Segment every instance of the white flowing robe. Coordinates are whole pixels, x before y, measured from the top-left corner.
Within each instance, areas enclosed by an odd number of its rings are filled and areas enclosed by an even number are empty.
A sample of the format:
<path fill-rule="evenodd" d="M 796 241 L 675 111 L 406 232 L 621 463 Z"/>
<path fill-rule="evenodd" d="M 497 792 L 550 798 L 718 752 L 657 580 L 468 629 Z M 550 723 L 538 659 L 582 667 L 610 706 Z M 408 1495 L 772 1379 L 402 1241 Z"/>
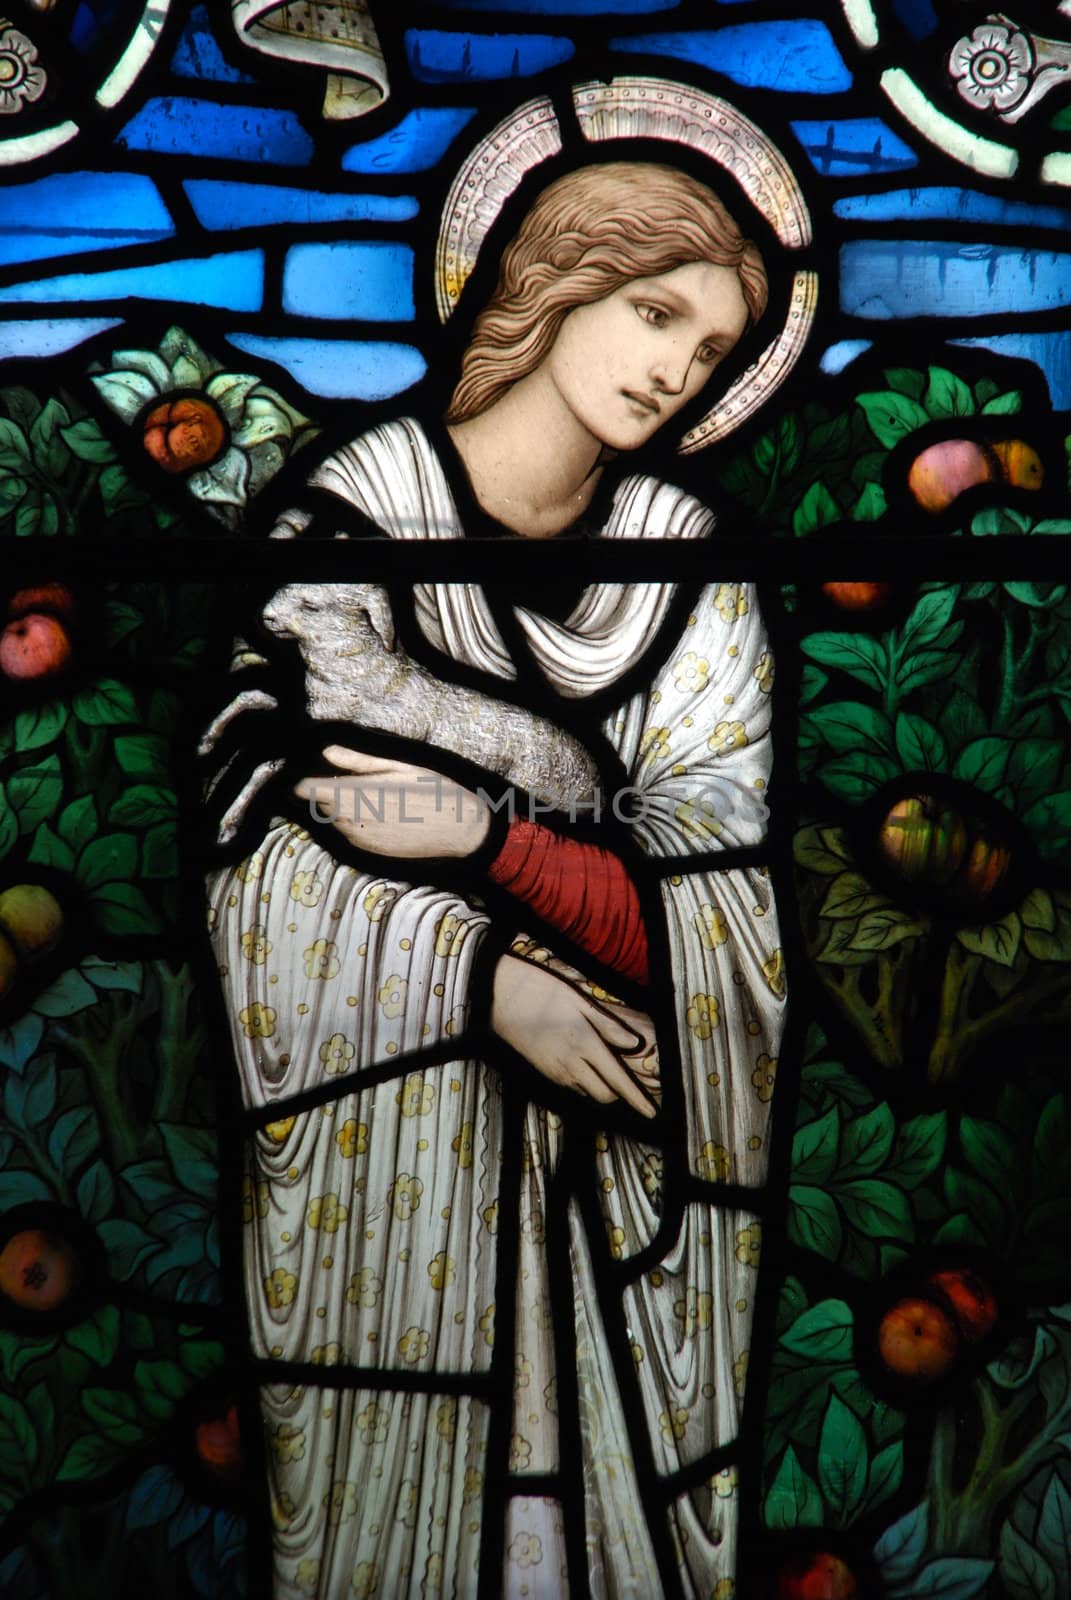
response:
<path fill-rule="evenodd" d="M 563 1239 L 572 1281 L 572 1306 L 554 1295 L 545 1228 L 548 1191 L 567 1132 L 561 1118 L 532 1100 L 510 1121 L 500 1070 L 471 1057 L 411 1059 L 464 1034 L 474 963 L 489 926 L 488 911 L 445 889 L 391 880 L 340 862 L 296 824 L 278 821 L 247 860 L 212 877 L 210 917 L 246 1106 L 264 1119 L 247 1148 L 245 1283 L 255 1356 L 323 1365 L 322 1385 L 264 1384 L 262 1397 L 273 1483 L 275 1597 L 475 1597 L 484 1520 L 508 1470 L 501 1594 L 557 1600 L 571 1592 L 561 1491 L 543 1475 L 528 1495 L 525 1477 L 577 1470 L 560 1456 L 555 1334 L 569 1355 L 579 1417 L 588 1582 L 598 1600 L 652 1600 L 663 1592 L 667 1548 L 681 1595 L 725 1600 L 734 1593 L 737 1481 L 729 1450 L 701 1486 L 645 1504 L 643 1481 L 672 1474 L 737 1439 L 761 1232 L 753 1210 L 719 1202 L 718 1183 L 762 1187 L 767 1171 L 768 1119 L 784 1005 L 783 965 L 771 886 L 762 866 L 716 869 L 720 848 L 762 845 L 770 770 L 771 653 L 750 585 L 710 583 L 701 591 L 680 640 L 602 726 L 639 796 L 633 835 L 651 860 L 675 858 L 661 882 L 671 972 L 652 970 L 652 993 L 670 994 L 677 1038 L 661 1041 L 665 1072 L 679 1054 L 678 1116 L 668 1138 L 596 1136 L 591 1210 L 570 1199 Z M 574 699 L 607 689 L 647 650 L 674 597 L 671 584 L 590 586 L 564 623 L 518 609 L 532 656 L 558 695 Z M 442 466 L 417 423 L 400 420 L 366 434 L 327 460 L 312 477 L 399 539 L 464 536 Z M 417 587 L 417 621 L 429 641 L 456 661 L 510 679 L 515 671 L 480 588 L 468 584 Z M 622 482 L 602 537 L 699 538 L 712 533 L 713 515 L 682 491 L 638 475 Z M 503 1192 L 503 1166 L 520 1173 L 519 1214 L 504 1236 L 516 1240 L 513 1348 L 495 1350 L 496 1304 L 501 1303 L 499 1225 L 516 1191 Z M 668 1163 L 686 1165 L 692 1187 L 667 1222 L 661 1200 Z M 487 1379 L 513 1371 L 513 1420 L 491 1417 Z M 341 1363 L 364 1371 L 333 1388 L 330 1368 Z M 630 1372 L 611 1359 L 623 1336 L 631 1350 Z M 306 1091 L 320 1091 L 312 1109 L 287 1109 Z M 584 1226 L 601 1209 L 601 1233 Z"/>

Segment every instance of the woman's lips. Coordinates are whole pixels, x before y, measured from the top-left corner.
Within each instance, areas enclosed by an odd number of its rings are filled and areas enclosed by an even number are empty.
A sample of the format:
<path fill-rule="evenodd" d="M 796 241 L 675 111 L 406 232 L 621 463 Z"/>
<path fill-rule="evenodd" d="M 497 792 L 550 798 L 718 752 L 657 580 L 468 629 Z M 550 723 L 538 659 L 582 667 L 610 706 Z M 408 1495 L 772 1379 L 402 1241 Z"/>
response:
<path fill-rule="evenodd" d="M 660 415 L 660 408 L 657 402 L 649 396 L 639 392 L 623 390 L 623 395 L 633 404 L 639 407 L 649 414 L 656 416 Z"/>

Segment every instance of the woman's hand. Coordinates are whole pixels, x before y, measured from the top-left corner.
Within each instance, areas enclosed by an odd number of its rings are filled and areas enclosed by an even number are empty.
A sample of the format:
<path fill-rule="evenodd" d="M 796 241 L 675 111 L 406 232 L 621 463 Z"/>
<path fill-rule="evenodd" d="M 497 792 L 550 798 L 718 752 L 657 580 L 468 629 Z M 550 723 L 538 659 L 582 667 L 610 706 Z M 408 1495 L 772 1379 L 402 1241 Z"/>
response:
<path fill-rule="evenodd" d="M 653 1023 L 649 1017 L 623 1006 L 607 1012 L 569 983 L 541 966 L 507 954 L 497 962 L 493 984 L 491 1021 L 494 1031 L 549 1080 L 606 1104 L 621 1098 L 647 1119 L 656 1115 L 652 1098 L 658 1095 L 658 1064 Z"/>
<path fill-rule="evenodd" d="M 308 803 L 317 820 L 330 821 L 351 844 L 374 854 L 406 858 L 467 857 L 484 843 L 490 823 L 489 809 L 481 797 L 438 772 L 406 762 L 369 755 L 336 745 L 325 748 L 323 757 L 340 771 L 301 780 L 293 792 Z"/>

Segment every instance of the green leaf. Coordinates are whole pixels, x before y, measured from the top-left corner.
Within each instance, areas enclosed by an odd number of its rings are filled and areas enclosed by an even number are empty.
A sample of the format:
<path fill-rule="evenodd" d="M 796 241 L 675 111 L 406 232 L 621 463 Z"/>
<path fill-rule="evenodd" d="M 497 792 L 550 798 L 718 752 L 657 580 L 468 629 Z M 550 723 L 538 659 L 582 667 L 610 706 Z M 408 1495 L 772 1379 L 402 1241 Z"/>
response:
<path fill-rule="evenodd" d="M 822 1498 L 817 1486 L 800 1464 L 791 1443 L 786 1449 L 780 1466 L 765 1501 L 764 1513 L 766 1525 L 771 1528 L 785 1530 L 803 1526 L 820 1526 L 823 1519 Z"/>
<path fill-rule="evenodd" d="M 77 1199 L 80 1212 L 90 1222 L 100 1221 L 111 1213 L 115 1205 L 115 1187 L 111 1172 L 103 1160 L 98 1160 L 88 1167 L 79 1180 L 77 1187 Z"/>
<path fill-rule="evenodd" d="M 833 793 L 853 803 L 863 802 L 895 776 L 898 770 L 894 758 L 863 751 L 843 753 L 821 767 L 817 774 L 819 781 Z"/>
<path fill-rule="evenodd" d="M 186 1337 L 179 1348 L 179 1360 L 184 1370 L 194 1379 L 201 1380 L 221 1370 L 225 1359 L 223 1346 L 216 1340 L 197 1339 Z"/>
<path fill-rule="evenodd" d="M 915 656 L 901 659 L 896 675 L 896 684 L 902 695 L 945 679 L 960 665 L 960 658 L 949 650 L 922 650 Z"/>
<path fill-rule="evenodd" d="M 898 1492 L 903 1478 L 904 1448 L 902 1441 L 896 1440 L 883 1449 L 871 1460 L 866 1495 L 866 1507 L 868 1512 L 872 1512 L 881 1504 L 892 1497 Z"/>
<path fill-rule="evenodd" d="M 884 691 L 889 676 L 889 665 L 887 653 L 883 643 L 864 634 L 849 634 L 828 631 L 812 633 L 803 639 L 801 647 L 804 653 L 822 665 L 835 667 L 878 691 Z"/>
<path fill-rule="evenodd" d="M 985 402 L 981 409 L 983 415 L 1001 415 L 1016 414 L 1022 410 L 1022 393 L 1018 391 L 1009 391 L 998 395 Z"/>
<path fill-rule="evenodd" d="M 829 747 L 838 753 L 868 751 L 881 755 L 891 755 L 893 748 L 893 727 L 887 715 L 879 708 L 854 701 L 839 701 L 826 704 L 805 714 L 801 720 L 805 728 L 814 730 Z"/>
<path fill-rule="evenodd" d="M 1036 1536 L 1039 1550 L 1051 1563 L 1066 1562 L 1071 1551 L 1071 1495 L 1058 1473 L 1053 1471 L 1042 1501 Z"/>
<path fill-rule="evenodd" d="M 824 963 L 842 966 L 867 966 L 874 960 L 874 953 L 855 949 L 854 940 L 858 924 L 848 919 L 833 921 L 827 941 L 820 951 L 816 952 L 816 959 Z"/>
<path fill-rule="evenodd" d="M 886 950 L 925 931 L 925 924 L 914 917 L 908 912 L 892 906 L 866 912 L 851 937 L 850 948 L 862 952 L 877 952 Z"/>
<path fill-rule="evenodd" d="M 116 758 L 121 769 L 130 776 L 150 781 L 167 780 L 170 774 L 167 742 L 158 735 L 141 733 L 116 737 L 114 745 Z"/>
<path fill-rule="evenodd" d="M 1040 1194 L 1058 1193 L 1061 1180 L 1065 1176 L 1071 1130 L 1066 1094 L 1058 1093 L 1048 1100 L 1038 1119 L 1033 1142 L 1033 1170 L 1035 1187 Z"/>
<path fill-rule="evenodd" d="M 979 955 L 1004 967 L 1012 967 L 1018 954 L 1022 937 L 1022 925 L 1016 912 L 1012 911 L 998 922 L 980 927 L 959 929 L 956 935 L 958 943 L 969 952 Z"/>
<path fill-rule="evenodd" d="M 39 824 L 52 816 L 62 797 L 63 779 L 59 756 L 54 754 L 37 761 L 33 766 L 20 769 L 13 774 L 7 783 L 7 799 L 18 818 L 19 830 L 24 833 L 31 832 Z"/>
<path fill-rule="evenodd" d="M 798 1127 L 793 1138 L 791 1165 L 793 1176 L 814 1183 L 820 1183 L 830 1175 L 836 1165 L 840 1130 L 839 1109 L 835 1106 L 821 1118 Z"/>
<path fill-rule="evenodd" d="M 124 1390 L 92 1387 L 85 1389 L 81 1397 L 82 1407 L 88 1417 L 97 1424 L 106 1437 L 118 1443 L 131 1443 L 143 1436 L 143 1430 L 137 1420 L 137 1407 L 133 1396 Z"/>
<path fill-rule="evenodd" d="M 976 1178 L 953 1167 L 947 1167 L 944 1176 L 945 1196 L 953 1212 L 966 1214 L 982 1233 L 984 1242 L 999 1250 L 1006 1232 L 1008 1218 L 1005 1209 L 1004 1186 L 997 1192 Z"/>
<path fill-rule="evenodd" d="M 838 874 L 831 883 L 819 912 L 820 916 L 837 919 L 862 917 L 868 911 L 889 906 L 888 898 L 876 892 L 868 881 L 858 873 L 845 871 Z"/>
<path fill-rule="evenodd" d="M 926 374 L 916 369 L 900 367 L 892 367 L 884 370 L 884 376 L 889 388 L 907 396 L 913 400 L 921 402 L 926 386 Z"/>
<path fill-rule="evenodd" d="M 917 429 L 925 426 L 929 420 L 926 412 L 917 401 L 891 390 L 859 394 L 855 399 L 866 416 L 869 427 L 875 438 L 886 448 L 891 448 Z"/>
<path fill-rule="evenodd" d="M 91 890 L 129 880 L 136 875 L 138 863 L 137 839 L 130 833 L 113 833 L 91 840 L 77 861 L 77 879 L 86 889 Z"/>
<path fill-rule="evenodd" d="M 70 424 L 71 418 L 67 408 L 55 398 L 50 398 L 32 425 L 30 431 L 30 441 L 33 458 L 41 472 L 53 480 L 62 479 L 70 462 L 71 453 L 63 439 L 61 430 Z"/>
<path fill-rule="evenodd" d="M 57 1169 L 77 1171 L 88 1156 L 96 1150 L 99 1144 L 99 1130 L 94 1112 L 87 1106 L 82 1105 L 66 1110 L 51 1124 L 48 1139 L 48 1150 L 51 1161 Z"/>
<path fill-rule="evenodd" d="M 1013 1181 L 1017 1163 L 1015 1147 L 1012 1140 L 998 1123 L 964 1114 L 960 1118 L 959 1138 L 962 1152 L 969 1166 L 997 1192 Z"/>
<path fill-rule="evenodd" d="M 100 479 L 100 491 L 105 513 L 110 517 L 129 510 L 141 510 L 150 504 L 150 496 L 130 479 L 124 467 L 118 463 L 103 467 Z"/>
<path fill-rule="evenodd" d="M 793 842 L 793 851 L 796 861 L 806 869 L 826 876 L 842 872 L 846 864 L 850 859 L 841 829 L 811 826 L 798 830 Z"/>
<path fill-rule="evenodd" d="M 834 1391 L 830 1393 L 820 1430 L 818 1454 L 818 1480 L 831 1525 L 841 1527 L 848 1524 L 861 1505 L 868 1480 L 868 1454 L 866 1433 L 858 1417 Z"/>
<path fill-rule="evenodd" d="M 820 481 L 812 485 L 807 491 L 793 513 L 792 530 L 797 537 L 807 535 L 822 527 L 840 520 L 841 514 L 839 506 L 825 485 Z"/>
<path fill-rule="evenodd" d="M 972 518 L 970 527 L 972 536 L 1015 535 L 1026 534 L 1033 531 L 1032 520 L 1028 515 L 1008 507 L 985 507 Z"/>
<path fill-rule="evenodd" d="M 1046 1560 L 1008 1519 L 1001 1530 L 999 1548 L 999 1568 L 1002 1586 L 1008 1600 L 1060 1600 L 1054 1572 Z M 1066 1549 L 1063 1553 L 1061 1567 L 1066 1560 Z"/>
<path fill-rule="evenodd" d="M 948 762 L 948 750 L 943 734 L 927 719 L 915 713 L 899 713 L 895 727 L 896 750 L 906 770 L 944 771 Z"/>
<path fill-rule="evenodd" d="M 933 1237 L 933 1244 L 938 1245 L 969 1245 L 973 1247 L 983 1247 L 987 1245 L 987 1240 L 970 1216 L 963 1212 L 957 1212 L 938 1228 Z"/>
<path fill-rule="evenodd" d="M 800 682 L 799 701 L 801 707 L 809 705 L 822 691 L 828 683 L 828 676 L 812 664 L 808 663 L 803 666 Z"/>
<path fill-rule="evenodd" d="M 0 783 L 0 860 L 8 853 L 17 840 L 18 836 L 18 824 L 14 811 L 7 805 L 4 786 Z"/>
<path fill-rule="evenodd" d="M 895 1120 L 889 1105 L 881 1103 L 868 1112 L 851 1120 L 845 1127 L 841 1145 L 840 1164 L 837 1174 L 838 1183 L 850 1179 L 872 1175 L 885 1164 L 892 1148 L 895 1131 Z"/>
<path fill-rule="evenodd" d="M 872 481 L 866 484 L 852 508 L 851 515 L 853 521 L 871 521 L 879 519 L 887 509 L 887 500 L 884 490 L 880 484 Z"/>
<path fill-rule="evenodd" d="M 80 460 L 101 464 L 113 462 L 117 459 L 115 449 L 105 437 L 95 419 L 87 417 L 60 429 L 62 437 L 73 454 Z"/>
<path fill-rule="evenodd" d="M 64 729 L 68 716 L 68 707 L 63 702 L 51 701 L 20 711 L 15 719 L 15 747 L 22 751 L 37 749 L 53 742 Z"/>
<path fill-rule="evenodd" d="M 123 792 L 109 810 L 108 817 L 109 823 L 140 829 L 145 829 L 156 824 L 172 821 L 177 813 L 177 801 L 174 791 L 161 785 L 138 784 Z"/>
<path fill-rule="evenodd" d="M 932 366 L 928 369 L 929 380 L 921 402 L 929 416 L 935 419 L 972 416 L 975 412 L 974 396 L 966 383 L 944 367 Z"/>
<path fill-rule="evenodd" d="M 107 1472 L 115 1465 L 120 1456 L 115 1443 L 98 1435 L 86 1434 L 77 1439 L 70 1447 L 56 1476 L 62 1481 L 77 1481 L 94 1478 Z"/>
<path fill-rule="evenodd" d="M 114 882 L 102 885 L 93 896 L 91 909 L 94 923 L 100 931 L 118 937 L 129 937 L 139 935 L 160 933 L 162 921 L 141 890 L 132 884 Z"/>
<path fill-rule="evenodd" d="M 38 1444 L 32 1421 L 24 1405 L 15 1397 L 0 1392 L 0 1477 L 24 1487 L 28 1475 L 32 1470 L 38 1458 Z"/>
<path fill-rule="evenodd" d="M 817 1253 L 831 1260 L 836 1260 L 842 1241 L 842 1225 L 835 1201 L 823 1189 L 807 1184 L 793 1184 L 789 1191 L 788 1236 L 793 1243 Z"/>
<path fill-rule="evenodd" d="M 6 473 L 24 474 L 30 466 L 30 446 L 26 434 L 16 422 L 0 416 L 0 475 Z"/>
<path fill-rule="evenodd" d="M 876 1179 L 859 1179 L 836 1185 L 837 1196 L 848 1222 L 869 1237 L 908 1244 L 914 1242 L 914 1222 L 906 1194 L 893 1183 Z"/>
<path fill-rule="evenodd" d="M 896 1138 L 888 1169 L 888 1176 L 905 1188 L 914 1188 L 931 1176 L 943 1160 L 947 1141 L 948 1114 L 944 1111 L 915 1116 L 902 1125 Z"/>
<path fill-rule="evenodd" d="M 74 715 L 83 723 L 90 726 L 110 726 L 136 722 L 138 718 L 138 712 L 134 696 L 128 687 L 113 679 L 102 679 L 90 688 L 75 695 L 73 701 Z"/>
<path fill-rule="evenodd" d="M 70 848 L 57 836 L 47 822 L 39 825 L 35 832 L 32 846 L 27 859 L 29 864 L 45 866 L 68 872 L 73 870 L 74 858 Z"/>
<path fill-rule="evenodd" d="M 1012 740 L 996 736 L 990 736 L 973 740 L 963 750 L 953 766 L 953 775 L 965 782 L 974 784 L 990 793 L 995 792 L 1004 782 L 1014 745 Z"/>
<path fill-rule="evenodd" d="M 957 585 L 942 585 L 926 592 L 919 599 L 899 631 L 897 649 L 901 657 L 913 656 L 922 650 L 946 645 L 950 642 L 948 632 L 959 593 Z"/>
<path fill-rule="evenodd" d="M 99 825 L 95 801 L 92 795 L 85 795 L 67 805 L 58 819 L 57 828 L 59 836 L 78 854 L 96 833 Z"/>
<path fill-rule="evenodd" d="M 13 475 L 6 469 L 0 466 L 0 518 L 6 518 L 22 502 L 27 493 L 29 486 L 25 479 Z"/>
<path fill-rule="evenodd" d="M 218 1148 L 214 1133 L 208 1129 L 161 1123 L 159 1127 L 171 1165 L 180 1186 L 206 1200 L 216 1201 L 218 1187 Z"/>
<path fill-rule="evenodd" d="M 851 1308 L 844 1301 L 829 1299 L 820 1302 L 804 1312 L 781 1338 L 780 1345 L 785 1349 L 803 1357 L 809 1362 L 847 1364 L 851 1361 L 853 1320 Z"/>
<path fill-rule="evenodd" d="M 134 1379 L 142 1408 L 155 1418 L 165 1420 L 173 1416 L 178 1406 L 189 1390 L 189 1380 L 177 1362 L 166 1360 L 147 1361 L 139 1359 L 134 1368 Z"/>
<path fill-rule="evenodd" d="M 1031 805 L 1025 812 L 1022 819 L 1024 824 L 1034 836 L 1039 852 L 1045 859 L 1060 862 L 1071 850 L 1071 792 L 1066 790 L 1047 796 Z"/>
<path fill-rule="evenodd" d="M 1044 738 L 1024 738 L 1016 741 L 1008 764 L 1007 780 L 1016 794 L 1016 809 L 1026 810 L 1034 803 L 1054 793 L 1058 788 L 1065 757 L 1065 749 L 1061 740 Z"/>
<path fill-rule="evenodd" d="M 177 829 L 173 823 L 163 823 L 148 830 L 143 841 L 142 860 L 142 874 L 144 878 L 152 880 L 176 879 L 179 869 L 177 842 Z"/>
<path fill-rule="evenodd" d="M 120 1324 L 118 1309 L 113 1305 L 108 1305 L 100 1308 L 85 1321 L 67 1330 L 65 1337 L 67 1343 L 101 1368 L 107 1367 L 114 1358 L 118 1348 Z"/>

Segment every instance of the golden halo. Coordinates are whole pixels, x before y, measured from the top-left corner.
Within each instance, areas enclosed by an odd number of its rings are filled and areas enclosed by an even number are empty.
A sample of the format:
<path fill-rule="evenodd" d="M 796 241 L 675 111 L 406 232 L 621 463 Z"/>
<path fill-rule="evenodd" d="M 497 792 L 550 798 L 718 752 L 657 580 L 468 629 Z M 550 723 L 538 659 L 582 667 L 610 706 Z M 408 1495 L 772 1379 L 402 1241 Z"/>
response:
<path fill-rule="evenodd" d="M 580 133 L 592 143 L 613 139 L 660 139 L 697 150 L 732 176 L 787 250 L 801 250 L 811 243 L 811 220 L 800 187 L 780 150 L 746 117 L 722 98 L 668 79 L 629 75 L 609 81 L 574 84 L 572 95 Z M 528 173 L 563 149 L 552 100 L 544 96 L 532 99 L 500 122 L 471 153 L 453 182 L 445 204 L 435 257 L 435 289 L 438 314 L 444 323 L 456 306 L 484 241 L 504 205 Z M 794 275 L 786 324 L 752 364 L 680 442 L 680 453 L 691 453 L 729 434 L 764 403 L 793 368 L 809 336 L 817 308 L 818 278 L 813 269 L 801 268 Z"/>

